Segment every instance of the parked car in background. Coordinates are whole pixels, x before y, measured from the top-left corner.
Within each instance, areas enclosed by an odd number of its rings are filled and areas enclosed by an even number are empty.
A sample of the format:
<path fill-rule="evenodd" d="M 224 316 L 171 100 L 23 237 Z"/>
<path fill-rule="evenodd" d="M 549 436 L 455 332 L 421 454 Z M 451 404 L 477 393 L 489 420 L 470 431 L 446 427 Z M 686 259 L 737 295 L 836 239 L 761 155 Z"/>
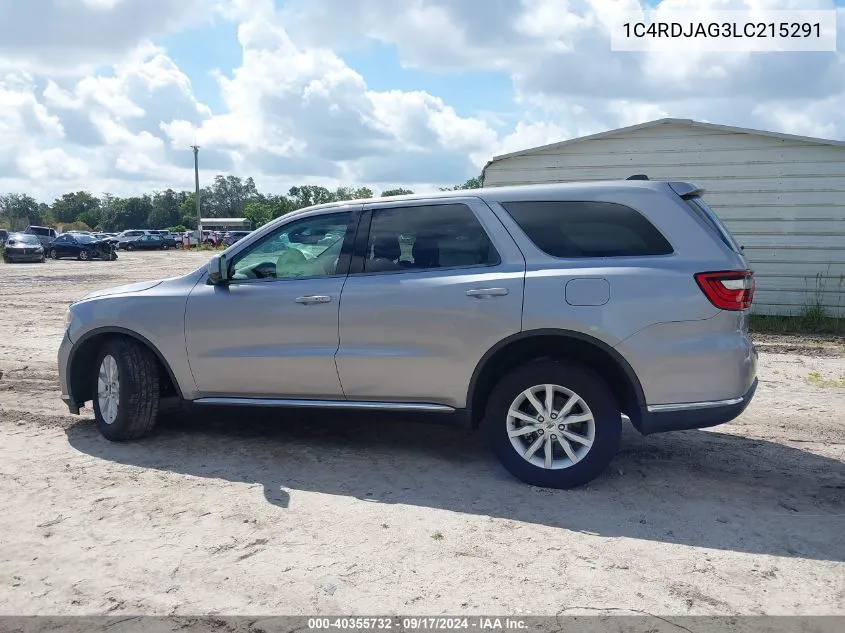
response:
<path fill-rule="evenodd" d="M 4 244 L 8 238 L 10 232 L 6 229 L 0 229 L 0 244 Z"/>
<path fill-rule="evenodd" d="M 30 225 L 24 232 L 28 234 L 36 235 L 44 248 L 47 249 L 53 240 L 57 237 L 57 233 L 55 229 L 51 227 L 39 226 L 34 226 Z"/>
<path fill-rule="evenodd" d="M 110 260 L 118 259 L 112 242 L 105 240 L 99 240 L 90 235 L 65 233 L 58 236 L 51 244 L 48 252 L 51 259 L 74 258 L 81 260 L 101 259 Z"/>
<path fill-rule="evenodd" d="M 222 242 L 227 246 L 230 246 L 248 235 L 249 235 L 250 231 L 229 231 L 224 234 Z"/>
<path fill-rule="evenodd" d="M 45 251 L 40 241 L 36 235 L 23 233 L 10 233 L 6 239 L 3 259 L 6 263 L 25 262 L 45 262 Z"/>
<path fill-rule="evenodd" d="M 745 410 L 757 390 L 757 352 L 747 330 L 756 281 L 742 250 L 692 183 L 633 180 L 492 188 L 333 203 L 307 208 L 278 218 L 210 260 L 208 266 L 179 277 L 100 290 L 70 305 L 58 358 L 61 395 L 72 414 L 91 400 L 99 433 L 114 442 L 144 437 L 155 425 L 161 397 L 171 395 L 196 405 L 254 406 L 440 412 L 481 428 L 498 460 L 513 476 L 538 487 L 569 488 L 587 483 L 604 472 L 618 451 L 623 420 L 643 434 L 710 427 L 733 420 Z"/>
<path fill-rule="evenodd" d="M 113 234 L 111 233 L 95 233 L 94 236 L 97 240 L 106 241 L 112 243 L 116 248 L 120 240 Z"/>
<path fill-rule="evenodd" d="M 177 242 L 172 238 L 168 236 L 164 237 L 156 233 L 149 233 L 127 241 L 122 246 L 127 250 L 166 250 L 172 248 L 177 248 Z"/>
<path fill-rule="evenodd" d="M 118 243 L 118 248 L 125 248 L 126 243 L 137 238 L 148 234 L 148 231 L 144 230 L 125 230 L 117 235 Z"/>

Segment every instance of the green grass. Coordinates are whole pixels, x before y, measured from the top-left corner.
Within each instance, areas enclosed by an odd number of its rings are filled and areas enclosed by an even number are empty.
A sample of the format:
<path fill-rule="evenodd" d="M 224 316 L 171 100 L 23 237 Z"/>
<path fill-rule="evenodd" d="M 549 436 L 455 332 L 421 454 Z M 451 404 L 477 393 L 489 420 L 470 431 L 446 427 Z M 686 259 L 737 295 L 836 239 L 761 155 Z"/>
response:
<path fill-rule="evenodd" d="M 845 334 L 845 318 L 839 318 L 827 315 L 823 306 L 813 305 L 804 308 L 798 315 L 790 316 L 758 315 L 750 315 L 750 330 L 755 333 L 772 334 Z"/>
<path fill-rule="evenodd" d="M 838 388 L 845 388 L 845 374 L 838 379 L 826 379 L 821 376 L 820 372 L 816 371 L 811 371 L 807 378 L 807 382 L 815 386 L 821 387 Z"/>
<path fill-rule="evenodd" d="M 444 538 L 443 534 L 439 531 L 435 531 L 431 536 L 432 539 L 438 541 L 443 539 Z"/>

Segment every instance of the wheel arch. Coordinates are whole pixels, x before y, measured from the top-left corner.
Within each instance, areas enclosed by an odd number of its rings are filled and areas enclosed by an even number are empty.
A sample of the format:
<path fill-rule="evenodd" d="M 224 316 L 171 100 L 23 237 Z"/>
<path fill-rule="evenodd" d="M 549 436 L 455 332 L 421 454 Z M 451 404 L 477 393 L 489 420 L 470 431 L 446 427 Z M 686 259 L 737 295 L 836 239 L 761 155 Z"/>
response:
<path fill-rule="evenodd" d="M 566 358 L 582 364 L 599 374 L 607 383 L 619 403 L 623 413 L 628 416 L 635 428 L 640 429 L 646 405 L 645 397 L 642 386 L 633 369 L 625 358 L 611 346 L 595 337 L 574 331 L 549 328 L 525 331 L 509 336 L 490 348 L 478 363 L 473 373 L 468 390 L 466 403 L 472 427 L 478 427 L 485 414 L 487 398 L 498 380 L 513 366 L 548 358 Z"/>
<path fill-rule="evenodd" d="M 67 368 L 68 387 L 70 394 L 75 401 L 80 404 L 93 398 L 93 373 L 81 370 L 86 364 L 93 363 L 97 353 L 108 339 L 121 336 L 133 339 L 147 348 L 153 353 L 157 361 L 162 389 L 162 395 L 169 395 L 171 389 L 180 400 L 184 399 L 182 390 L 169 364 L 161 352 L 149 339 L 134 331 L 115 326 L 105 326 L 85 332 L 73 346 L 68 359 Z"/>

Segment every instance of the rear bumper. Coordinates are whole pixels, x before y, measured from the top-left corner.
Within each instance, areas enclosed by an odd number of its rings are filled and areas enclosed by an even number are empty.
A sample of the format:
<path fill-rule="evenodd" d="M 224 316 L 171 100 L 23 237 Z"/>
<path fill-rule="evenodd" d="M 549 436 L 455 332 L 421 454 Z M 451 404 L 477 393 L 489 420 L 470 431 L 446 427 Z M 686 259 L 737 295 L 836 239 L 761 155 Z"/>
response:
<path fill-rule="evenodd" d="M 720 401 L 650 406 L 644 413 L 639 430 L 644 435 L 664 432 L 706 428 L 729 422 L 741 415 L 750 403 L 754 396 L 759 380 L 755 377 L 749 389 L 740 397 Z"/>

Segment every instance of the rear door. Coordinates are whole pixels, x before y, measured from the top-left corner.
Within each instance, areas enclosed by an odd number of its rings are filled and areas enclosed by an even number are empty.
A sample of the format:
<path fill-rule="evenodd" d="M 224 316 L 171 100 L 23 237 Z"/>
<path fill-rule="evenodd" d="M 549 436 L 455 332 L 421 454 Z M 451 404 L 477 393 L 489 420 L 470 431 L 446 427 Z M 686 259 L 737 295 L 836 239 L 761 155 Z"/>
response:
<path fill-rule="evenodd" d="M 350 272 L 342 293 L 340 308 L 340 342 L 336 362 L 345 395 L 349 400 L 433 403 L 463 409 L 472 373 L 483 355 L 500 340 L 520 331 L 525 264 L 521 253 L 496 216 L 479 198 L 465 198 L 366 203 Z"/>

